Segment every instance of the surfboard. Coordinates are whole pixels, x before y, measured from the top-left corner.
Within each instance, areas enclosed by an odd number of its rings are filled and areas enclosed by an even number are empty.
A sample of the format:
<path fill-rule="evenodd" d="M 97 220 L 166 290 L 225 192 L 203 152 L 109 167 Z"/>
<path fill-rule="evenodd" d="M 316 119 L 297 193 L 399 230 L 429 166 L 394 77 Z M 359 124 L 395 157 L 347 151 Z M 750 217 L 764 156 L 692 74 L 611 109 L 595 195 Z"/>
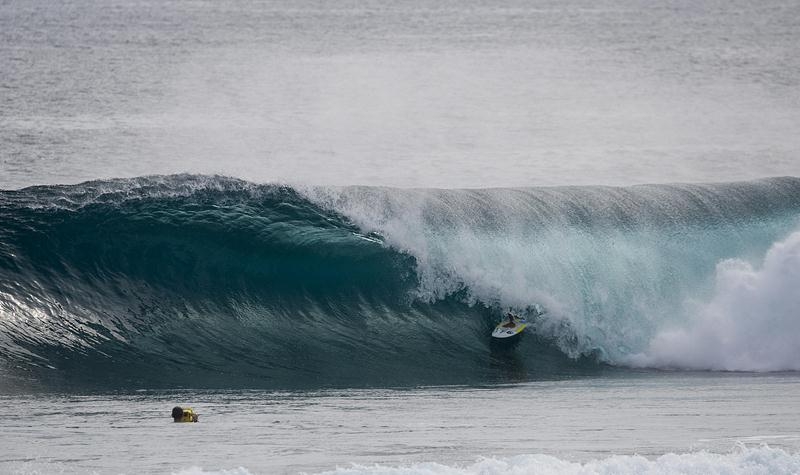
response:
<path fill-rule="evenodd" d="M 509 317 L 500 322 L 495 328 L 492 333 L 492 337 L 501 339 L 514 337 L 522 332 L 527 327 L 527 320 L 523 318 L 517 317 L 513 323 Z"/>

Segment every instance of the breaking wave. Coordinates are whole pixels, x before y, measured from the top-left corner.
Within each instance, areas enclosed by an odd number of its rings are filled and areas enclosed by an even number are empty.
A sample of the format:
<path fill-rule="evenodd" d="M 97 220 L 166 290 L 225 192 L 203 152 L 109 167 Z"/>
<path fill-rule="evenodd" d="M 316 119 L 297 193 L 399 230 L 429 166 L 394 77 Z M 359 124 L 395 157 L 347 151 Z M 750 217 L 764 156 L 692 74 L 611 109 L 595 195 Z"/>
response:
<path fill-rule="evenodd" d="M 622 366 L 772 371 L 800 369 L 800 353 L 791 340 L 799 328 L 797 287 L 800 282 L 800 233 L 800 178 L 780 178 L 732 184 L 460 190 L 413 190 L 370 187 L 294 187 L 256 184 L 223 177 L 180 175 L 91 182 L 68 186 L 43 186 L 0 192 L 0 371 L 12 380 L 75 384 L 217 387 L 233 385 L 267 387 L 481 383 L 603 371 Z M 486 337 L 502 311 L 529 312 L 533 329 L 516 348 L 495 348 Z M 544 309 L 546 314 L 533 319 L 532 308 Z"/>

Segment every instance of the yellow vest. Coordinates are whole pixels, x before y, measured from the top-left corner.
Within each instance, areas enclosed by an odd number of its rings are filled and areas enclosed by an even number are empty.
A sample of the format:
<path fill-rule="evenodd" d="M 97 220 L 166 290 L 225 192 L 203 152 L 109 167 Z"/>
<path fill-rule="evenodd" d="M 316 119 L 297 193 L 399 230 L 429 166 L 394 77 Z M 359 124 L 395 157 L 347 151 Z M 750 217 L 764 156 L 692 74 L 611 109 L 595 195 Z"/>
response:
<path fill-rule="evenodd" d="M 186 408 L 184 409 L 183 410 L 183 414 L 181 418 L 179 419 L 175 419 L 175 422 L 197 422 L 198 420 L 198 415 L 194 413 L 192 409 L 190 408 Z"/>

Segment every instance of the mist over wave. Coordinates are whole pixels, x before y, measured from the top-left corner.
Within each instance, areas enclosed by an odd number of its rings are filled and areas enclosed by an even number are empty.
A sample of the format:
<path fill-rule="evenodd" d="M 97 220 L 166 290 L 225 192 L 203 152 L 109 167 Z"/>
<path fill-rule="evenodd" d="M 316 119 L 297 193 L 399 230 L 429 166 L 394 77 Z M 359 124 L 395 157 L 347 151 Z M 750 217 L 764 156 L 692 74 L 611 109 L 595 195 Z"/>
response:
<path fill-rule="evenodd" d="M 798 355 L 787 338 L 798 326 L 790 310 L 796 306 L 797 234 L 785 239 L 797 227 L 800 210 L 800 179 L 782 178 L 730 184 L 458 190 L 345 187 L 290 188 L 219 177 L 178 175 L 92 182 L 71 186 L 45 186 L 0 192 L 0 369 L 16 377 L 102 384 L 289 387 L 302 386 L 441 384 L 518 380 L 604 370 L 602 364 L 691 368 L 779 370 L 798 369 Z M 502 311 L 525 312 L 538 305 L 547 312 L 533 321 L 533 330 L 515 350 L 497 351 L 486 336 Z M 758 335 L 751 344 L 712 343 L 719 325 L 737 335 Z M 735 275 L 749 274 L 751 293 L 739 292 Z M 743 305 L 760 320 L 740 317 L 733 310 Z"/>

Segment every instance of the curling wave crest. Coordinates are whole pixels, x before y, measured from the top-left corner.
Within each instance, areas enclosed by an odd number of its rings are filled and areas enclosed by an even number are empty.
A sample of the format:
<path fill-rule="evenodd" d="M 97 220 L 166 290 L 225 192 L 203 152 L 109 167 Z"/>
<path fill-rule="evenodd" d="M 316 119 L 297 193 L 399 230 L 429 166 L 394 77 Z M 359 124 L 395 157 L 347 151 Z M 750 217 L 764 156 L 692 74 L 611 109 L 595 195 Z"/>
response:
<path fill-rule="evenodd" d="M 525 379 L 596 370 L 605 364 L 765 371 L 798 369 L 800 357 L 788 338 L 797 331 L 798 233 L 800 178 L 779 178 L 731 184 L 455 190 L 260 185 L 223 177 L 180 175 L 92 182 L 69 186 L 41 186 L 0 193 L 0 372 L 16 375 L 48 373 L 48 381 L 173 385 L 181 380 L 194 386 L 300 386 L 442 384 Z M 486 335 L 502 311 L 524 312 L 535 305 L 547 311 L 533 321 L 529 337 L 510 353 L 493 349 Z"/>

